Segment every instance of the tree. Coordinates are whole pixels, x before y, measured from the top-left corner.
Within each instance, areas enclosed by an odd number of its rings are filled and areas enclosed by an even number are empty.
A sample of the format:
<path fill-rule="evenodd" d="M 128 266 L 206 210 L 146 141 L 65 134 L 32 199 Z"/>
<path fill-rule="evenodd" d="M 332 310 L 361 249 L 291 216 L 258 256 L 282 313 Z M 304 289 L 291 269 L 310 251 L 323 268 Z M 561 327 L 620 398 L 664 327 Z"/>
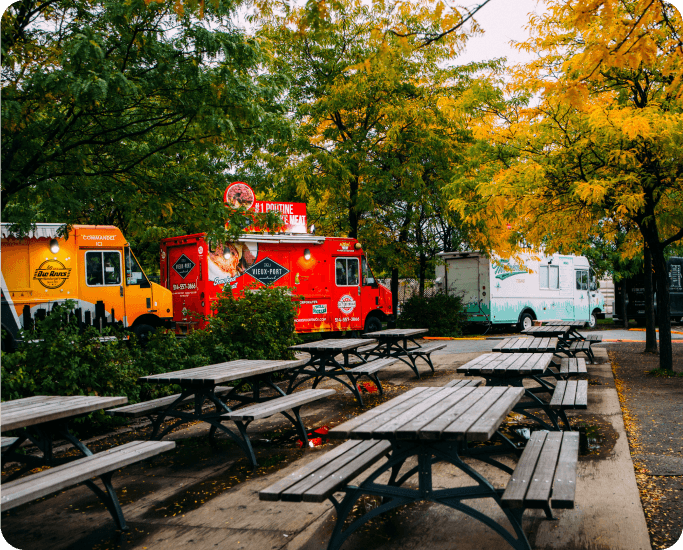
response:
<path fill-rule="evenodd" d="M 668 4 L 654 0 L 603 0 L 596 2 L 571 1 L 550 3 L 548 13 L 531 20 L 535 35 L 522 47 L 542 53 L 537 60 L 517 69 L 514 89 L 521 99 L 481 132 L 489 132 L 481 167 L 456 181 L 455 187 L 462 195 L 451 204 L 470 222 L 480 241 L 492 248 L 513 249 L 520 238 L 551 250 L 576 251 L 586 244 L 588 236 L 612 241 L 624 227 L 627 231 L 620 252 L 624 258 L 635 257 L 645 247 L 651 256 L 656 279 L 660 334 L 660 364 L 663 369 L 673 369 L 669 312 L 669 286 L 664 249 L 683 237 L 683 171 L 681 85 L 683 70 L 683 25 L 679 14 Z M 538 105 L 525 107 L 524 99 L 538 93 Z"/>
<path fill-rule="evenodd" d="M 200 14 L 169 2 L 94 0 L 22 0 L 11 5 L 2 17 L 2 208 L 3 220 L 16 223 L 25 230 L 32 222 L 115 223 L 137 242 L 153 240 L 175 231 L 222 231 L 227 215 L 221 197 L 229 179 L 229 170 L 237 154 L 287 128 L 276 100 L 280 87 L 277 79 L 258 72 L 262 53 L 256 40 L 247 37 L 230 23 L 236 6 L 229 2 L 201 2 Z"/>
<path fill-rule="evenodd" d="M 356 0 L 330 8 L 324 25 L 308 28 L 300 22 L 307 14 L 305 10 L 294 11 L 287 19 L 277 18 L 262 30 L 274 45 L 269 71 L 288 75 L 291 81 L 286 97 L 297 132 L 292 142 L 275 142 L 253 162 L 254 167 L 266 161 L 274 195 L 307 200 L 311 217 L 320 233 L 331 235 L 345 234 L 360 239 L 382 267 L 390 271 L 396 286 L 400 269 L 405 272 L 422 257 L 422 278 L 425 272 L 425 252 L 430 249 L 427 229 L 445 205 L 441 189 L 451 176 L 453 166 L 460 162 L 464 143 L 470 139 L 468 124 L 473 111 L 495 88 L 486 77 L 476 78 L 475 72 L 495 69 L 496 64 L 453 67 L 453 60 L 468 34 L 451 32 L 431 40 L 467 19 L 442 5 L 424 6 L 404 2 L 401 6 L 368 5 Z"/>

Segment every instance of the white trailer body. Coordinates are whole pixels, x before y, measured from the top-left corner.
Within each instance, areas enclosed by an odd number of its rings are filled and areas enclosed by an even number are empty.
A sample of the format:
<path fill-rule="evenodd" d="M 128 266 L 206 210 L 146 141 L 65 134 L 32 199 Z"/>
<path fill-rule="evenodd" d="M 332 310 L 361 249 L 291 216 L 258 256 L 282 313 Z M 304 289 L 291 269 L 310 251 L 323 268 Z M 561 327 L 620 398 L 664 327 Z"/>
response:
<path fill-rule="evenodd" d="M 491 324 L 516 324 L 522 327 L 530 327 L 534 320 L 550 320 L 583 321 L 594 327 L 597 318 L 604 317 L 604 296 L 597 289 L 596 281 L 586 257 L 556 254 L 547 256 L 530 251 L 520 254 L 519 261 L 495 257 L 491 259 L 479 253 L 471 252 L 451 252 L 438 254 L 445 263 L 436 267 L 437 285 L 449 294 L 462 294 L 469 322 L 477 322 Z"/>

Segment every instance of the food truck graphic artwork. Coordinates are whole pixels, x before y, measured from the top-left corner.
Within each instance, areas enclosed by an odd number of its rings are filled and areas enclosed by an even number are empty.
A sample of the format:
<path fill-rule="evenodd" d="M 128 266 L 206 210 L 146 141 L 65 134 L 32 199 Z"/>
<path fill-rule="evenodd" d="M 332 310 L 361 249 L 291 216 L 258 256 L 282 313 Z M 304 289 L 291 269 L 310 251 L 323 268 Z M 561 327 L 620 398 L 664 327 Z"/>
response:
<path fill-rule="evenodd" d="M 174 308 L 177 331 L 181 334 L 191 328 L 201 328 L 204 324 L 195 320 L 187 312 L 195 312 L 208 317 L 211 313 L 211 305 L 228 284 L 236 299 L 247 288 L 266 285 L 290 287 L 295 300 L 302 295 L 294 328 L 298 333 L 353 330 L 380 330 L 382 322 L 392 314 L 392 300 L 390 291 L 374 279 L 360 244 L 356 239 L 318 236 L 307 234 L 278 234 L 274 235 L 244 234 L 236 241 L 211 248 L 201 233 L 161 240 L 161 283 L 173 293 Z"/>
<path fill-rule="evenodd" d="M 34 319 L 48 314 L 54 304 L 74 299 L 81 323 L 99 327 L 114 323 L 130 329 L 142 336 L 161 326 L 172 327 L 172 300 L 170 291 L 147 279 L 124 236 L 117 227 L 100 225 L 75 225 L 71 227 L 67 238 L 61 237 L 58 233 L 63 224 L 36 224 L 27 238 L 18 238 L 11 233 L 9 224 L 2 224 L 2 325 L 4 331 L 3 347 L 10 350 L 19 337 L 19 329 L 29 327 Z"/>
<path fill-rule="evenodd" d="M 556 254 L 548 256 L 528 250 L 521 253 L 518 259 L 490 258 L 477 252 L 449 252 L 439 254 L 444 263 L 436 267 L 437 286 L 449 293 L 462 293 L 468 322 L 492 324 L 517 324 L 520 329 L 529 328 L 535 320 L 551 320 L 582 321 L 594 327 L 597 319 L 604 316 L 604 296 L 597 289 L 595 278 L 586 257 Z"/>

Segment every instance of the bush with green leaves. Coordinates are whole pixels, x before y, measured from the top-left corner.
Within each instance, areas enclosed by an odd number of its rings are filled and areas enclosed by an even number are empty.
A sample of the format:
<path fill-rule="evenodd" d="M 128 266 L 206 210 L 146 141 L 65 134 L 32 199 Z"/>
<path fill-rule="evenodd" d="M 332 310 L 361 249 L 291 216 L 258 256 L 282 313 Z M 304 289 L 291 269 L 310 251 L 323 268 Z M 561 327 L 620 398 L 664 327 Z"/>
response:
<path fill-rule="evenodd" d="M 91 326 L 80 331 L 73 313 L 76 303 L 71 301 L 55 305 L 45 319 L 37 322 L 34 331 L 21 331 L 22 345 L 13 353 L 1 352 L 2 401 L 37 395 L 77 395 L 126 396 L 130 404 L 148 400 L 180 391 L 178 387 L 137 383 L 139 377 L 237 359 L 285 359 L 294 357 L 287 348 L 298 341 L 294 329 L 296 307 L 287 288 L 265 288 L 245 291 L 240 300 L 235 300 L 229 287 L 214 304 L 215 315 L 209 318 L 207 329 L 194 331 L 184 339 L 178 339 L 173 332 L 158 329 L 142 347 L 133 334 L 116 327 L 108 327 L 101 333 Z M 79 429 L 90 430 L 98 426 L 122 422 L 99 411 L 76 420 Z M 109 340 L 102 336 L 115 336 Z"/>
<path fill-rule="evenodd" d="M 212 307 L 212 316 L 207 319 L 208 325 L 204 331 L 196 331 L 189 337 L 201 342 L 200 347 L 209 355 L 212 363 L 240 359 L 293 359 L 293 352 L 287 348 L 298 342 L 298 337 L 294 330 L 297 307 L 292 298 L 291 289 L 284 287 L 265 287 L 244 289 L 238 299 L 234 299 L 231 287 L 227 286 Z"/>
<path fill-rule="evenodd" d="M 466 318 L 465 310 L 461 296 L 447 295 L 441 292 L 429 297 L 422 297 L 415 295 L 409 298 L 404 304 L 397 321 L 397 326 L 401 328 L 429 328 L 429 335 L 436 336 L 452 337 L 461 335 Z"/>

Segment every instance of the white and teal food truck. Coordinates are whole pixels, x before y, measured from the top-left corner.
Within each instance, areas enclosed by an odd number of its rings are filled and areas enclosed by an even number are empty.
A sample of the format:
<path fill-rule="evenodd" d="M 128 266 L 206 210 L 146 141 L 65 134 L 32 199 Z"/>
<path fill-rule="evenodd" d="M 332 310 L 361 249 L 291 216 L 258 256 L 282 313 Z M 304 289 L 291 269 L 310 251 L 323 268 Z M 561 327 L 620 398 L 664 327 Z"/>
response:
<path fill-rule="evenodd" d="M 450 294 L 462 294 L 469 322 L 480 323 L 491 325 L 516 324 L 520 330 L 531 327 L 534 320 L 549 320 L 582 321 L 593 327 L 596 323 L 596 318 L 604 318 L 604 296 L 597 289 L 597 282 L 586 257 L 556 254 L 549 256 L 525 250 L 517 259 L 490 258 L 477 252 L 450 252 L 438 254 L 443 262 L 436 267 L 436 286 Z"/>

